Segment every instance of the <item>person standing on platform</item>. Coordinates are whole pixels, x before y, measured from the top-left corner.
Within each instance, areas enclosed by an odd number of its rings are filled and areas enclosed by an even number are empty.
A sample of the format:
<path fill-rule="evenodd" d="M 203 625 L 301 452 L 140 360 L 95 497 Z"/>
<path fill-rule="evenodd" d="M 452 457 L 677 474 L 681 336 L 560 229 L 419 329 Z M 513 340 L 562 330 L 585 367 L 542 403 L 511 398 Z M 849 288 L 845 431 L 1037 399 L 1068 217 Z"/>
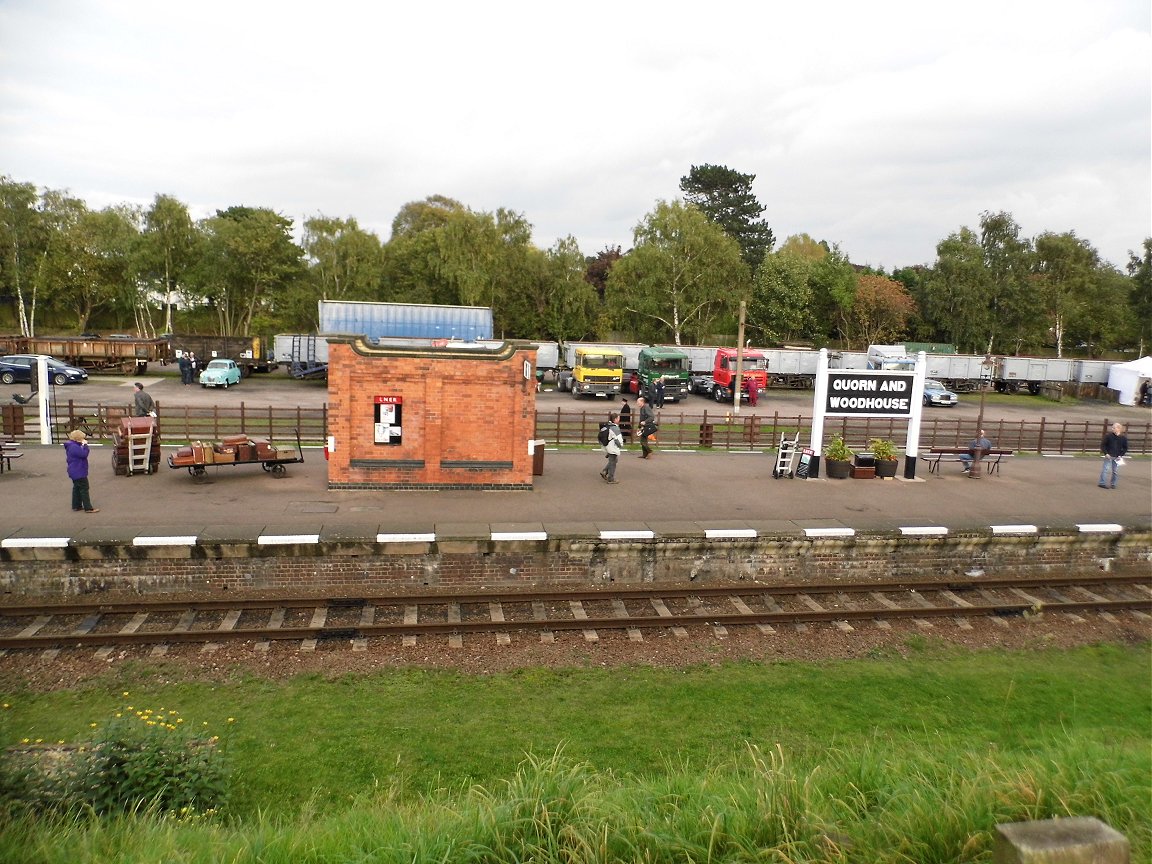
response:
<path fill-rule="evenodd" d="M 622 398 L 622 403 L 619 410 L 619 424 L 622 435 L 625 442 L 631 441 L 632 429 L 631 408 L 626 396 Z"/>
<path fill-rule="evenodd" d="M 134 402 L 133 409 L 133 416 L 139 417 L 152 416 L 156 416 L 155 403 L 151 395 L 146 392 L 142 383 L 136 382 L 134 386 L 135 390 L 133 398 Z"/>
<path fill-rule="evenodd" d="M 1112 425 L 1111 429 L 1103 438 L 1100 449 L 1103 460 L 1098 485 L 1101 488 L 1115 489 L 1120 468 L 1123 464 L 1124 458 L 1128 450 L 1128 440 L 1125 433 L 1125 426 L 1117 422 Z"/>
<path fill-rule="evenodd" d="M 86 441 L 86 435 L 83 430 L 77 429 L 69 433 L 68 439 L 64 442 L 67 464 L 67 472 L 72 482 L 72 510 L 78 512 L 82 510 L 88 513 L 100 512 L 91 502 L 88 476 L 89 466 L 88 460 L 90 449 Z"/>

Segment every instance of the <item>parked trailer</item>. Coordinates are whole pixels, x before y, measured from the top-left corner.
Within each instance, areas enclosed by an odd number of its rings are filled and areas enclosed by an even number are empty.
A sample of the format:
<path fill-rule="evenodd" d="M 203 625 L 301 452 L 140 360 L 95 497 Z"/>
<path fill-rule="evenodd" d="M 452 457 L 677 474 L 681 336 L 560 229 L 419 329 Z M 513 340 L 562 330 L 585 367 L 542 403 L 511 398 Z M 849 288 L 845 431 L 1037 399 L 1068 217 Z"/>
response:
<path fill-rule="evenodd" d="M 493 321 L 492 310 L 486 307 L 320 300 L 318 334 L 347 334 L 364 336 L 372 339 L 387 338 L 456 339 L 465 341 L 488 340 L 493 339 Z"/>
<path fill-rule="evenodd" d="M 780 349 L 764 349 L 763 353 L 768 363 L 769 385 L 801 389 L 814 387 L 819 355 L 816 351 L 794 348 L 782 348 Z"/>
<path fill-rule="evenodd" d="M 1099 384 L 1108 385 L 1109 371 L 1116 361 L 1096 360 L 1075 360 L 1073 366 L 1073 380 L 1080 384 Z"/>
<path fill-rule="evenodd" d="M 266 337 L 254 336 L 224 336 L 179 334 L 170 337 L 174 356 L 178 359 L 185 353 L 194 353 L 203 366 L 214 359 L 230 359 L 235 361 L 246 378 L 254 372 L 268 372 L 274 364 L 271 340 Z"/>
<path fill-rule="evenodd" d="M 124 374 L 141 374 L 146 372 L 149 363 L 167 364 L 174 359 L 170 342 L 167 338 L 107 337 L 78 337 L 56 336 L 39 337 L 5 336 L 0 338 L 0 347 L 4 354 L 39 354 L 51 356 L 73 366 L 95 371 L 120 372 Z"/>
<path fill-rule="evenodd" d="M 315 334 L 277 334 L 273 341 L 274 346 L 273 350 L 275 363 L 284 367 L 291 376 L 298 379 L 327 377 L 328 365 L 328 340 Z"/>
<path fill-rule="evenodd" d="M 926 377 L 940 382 L 954 392 L 970 392 L 979 388 L 981 381 L 988 382 L 992 380 L 992 367 L 985 364 L 985 358 L 977 355 L 959 355 L 927 354 L 926 359 Z"/>

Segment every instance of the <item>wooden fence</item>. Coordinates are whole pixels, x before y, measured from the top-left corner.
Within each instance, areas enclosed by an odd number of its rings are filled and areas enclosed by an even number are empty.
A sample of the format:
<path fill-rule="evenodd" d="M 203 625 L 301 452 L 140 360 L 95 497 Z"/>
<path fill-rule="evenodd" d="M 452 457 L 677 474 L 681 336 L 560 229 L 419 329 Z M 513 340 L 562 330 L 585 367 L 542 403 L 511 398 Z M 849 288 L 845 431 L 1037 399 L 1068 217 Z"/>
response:
<path fill-rule="evenodd" d="M 215 441 L 226 435 L 242 433 L 279 442 L 292 441 L 298 428 L 302 444 L 324 445 L 327 434 L 327 407 L 313 408 L 287 407 L 249 408 L 243 402 L 236 406 L 157 408 L 163 443 L 174 444 L 196 440 Z M 705 448 L 724 450 L 775 449 L 783 435 L 792 438 L 799 431 L 801 444 L 810 440 L 812 417 L 802 414 L 733 414 L 729 411 L 677 412 L 661 410 L 657 446 L 668 449 Z M 1095 453 L 1112 420 L 1102 416 L 1100 420 L 985 420 L 985 430 L 996 447 L 1027 453 Z M 535 437 L 552 445 L 595 446 L 599 423 L 606 418 L 605 410 L 569 412 L 558 410 L 537 411 Z M 86 405 L 69 400 L 55 406 L 54 439 L 62 442 L 72 428 L 82 427 L 97 439 L 109 439 L 120 418 L 128 413 L 128 405 Z M 825 425 L 825 441 L 839 433 L 851 447 L 862 447 L 872 438 L 892 439 L 902 450 L 906 444 L 906 421 L 884 418 L 827 418 Z M 920 448 L 965 446 L 976 435 L 975 421 L 928 411 L 921 422 Z M 36 406 L 4 405 L 4 438 L 32 440 L 38 439 Z M 1127 424 L 1130 453 L 1152 454 L 1152 422 Z"/>

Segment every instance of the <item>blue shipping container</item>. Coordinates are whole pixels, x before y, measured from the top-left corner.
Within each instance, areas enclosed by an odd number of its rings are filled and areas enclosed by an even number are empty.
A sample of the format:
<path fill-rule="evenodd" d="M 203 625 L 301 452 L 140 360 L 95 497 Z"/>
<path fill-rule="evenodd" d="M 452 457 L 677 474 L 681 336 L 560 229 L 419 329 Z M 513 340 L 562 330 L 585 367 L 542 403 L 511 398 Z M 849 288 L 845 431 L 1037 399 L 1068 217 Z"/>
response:
<path fill-rule="evenodd" d="M 345 301 L 319 301 L 319 333 L 361 335 L 373 339 L 396 337 L 426 339 L 488 340 L 493 338 L 493 317 L 491 308 L 461 306 Z"/>

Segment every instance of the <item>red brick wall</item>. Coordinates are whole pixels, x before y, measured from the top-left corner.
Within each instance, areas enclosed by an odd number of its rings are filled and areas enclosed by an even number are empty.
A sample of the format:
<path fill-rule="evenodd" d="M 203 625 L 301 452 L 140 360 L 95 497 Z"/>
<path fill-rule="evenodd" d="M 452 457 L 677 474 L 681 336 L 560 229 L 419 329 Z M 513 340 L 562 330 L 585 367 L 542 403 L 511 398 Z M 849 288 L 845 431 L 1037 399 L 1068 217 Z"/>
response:
<path fill-rule="evenodd" d="M 329 454 L 329 488 L 428 489 L 476 488 L 481 489 L 531 489 L 532 461 L 528 448 L 535 431 L 535 351 L 513 343 L 493 343 L 491 349 L 435 348 L 373 347 L 360 338 L 342 337 L 329 340 L 329 430 L 336 448 Z M 403 440 L 399 445 L 374 443 L 375 396 L 401 397 Z"/>

